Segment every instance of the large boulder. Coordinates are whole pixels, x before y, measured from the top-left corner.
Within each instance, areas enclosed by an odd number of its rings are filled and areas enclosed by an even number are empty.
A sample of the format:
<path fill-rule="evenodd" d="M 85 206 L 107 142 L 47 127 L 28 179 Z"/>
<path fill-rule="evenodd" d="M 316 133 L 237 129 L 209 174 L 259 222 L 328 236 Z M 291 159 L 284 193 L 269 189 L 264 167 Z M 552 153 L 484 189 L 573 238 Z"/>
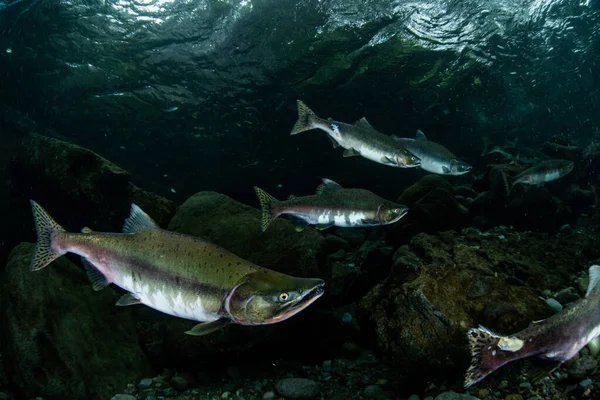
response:
<path fill-rule="evenodd" d="M 98 231 L 120 232 L 132 202 L 137 203 L 164 228 L 175 212 L 176 206 L 173 202 L 139 188 L 130 182 L 130 174 L 116 165 L 88 149 L 56 139 L 32 133 L 23 140 L 12 155 L 9 168 L 10 196 L 5 207 L 11 211 L 2 235 L 11 248 L 23 240 L 35 241 L 35 231 L 28 200 L 33 199 L 42 204 L 60 224 L 68 230 L 77 231 L 86 225 Z"/>
<path fill-rule="evenodd" d="M 214 192 L 199 192 L 191 197 L 180 207 L 169 225 L 169 230 L 201 237 L 219 245 L 239 256 L 263 267 L 298 276 L 322 276 L 326 244 L 323 235 L 314 229 L 307 229 L 298 233 L 291 222 L 281 217 L 272 222 L 265 232 L 261 232 L 261 214 L 259 210 L 233 200 L 225 195 Z"/>
<path fill-rule="evenodd" d="M 558 290 L 570 285 L 569 276 L 580 270 L 588 259 L 590 242 L 581 235 L 568 240 L 553 239 L 542 235 L 524 234 L 509 234 L 485 235 L 472 231 L 462 235 L 451 232 L 444 232 L 437 235 L 420 234 L 414 237 L 409 244 L 399 248 L 394 256 L 394 268 L 389 276 L 367 294 L 360 303 L 360 314 L 365 326 L 370 326 L 380 349 L 393 358 L 405 373 L 417 375 L 424 371 L 464 372 L 468 364 L 469 355 L 466 346 L 466 330 L 480 324 L 502 333 L 511 334 L 525 327 L 531 322 L 551 315 L 552 311 L 539 296 L 544 289 Z M 575 257 L 571 247 L 580 249 Z"/>
<path fill-rule="evenodd" d="M 2 282 L 2 306 L 0 346 L 5 367 L 14 390 L 22 398 L 33 398 L 40 396 L 46 399 L 107 399 L 124 388 L 128 382 L 135 381 L 148 375 L 149 371 L 147 360 L 140 347 L 130 310 L 114 307 L 119 294 L 109 289 L 94 293 L 83 271 L 74 265 L 65 257 L 58 259 L 42 271 L 28 272 L 33 244 L 22 243 L 12 251 Z"/>
<path fill-rule="evenodd" d="M 434 233 L 442 230 L 457 229 L 464 225 L 469 211 L 455 199 L 452 185 L 439 175 L 430 174 L 426 176 L 406 189 L 397 200 L 398 203 L 407 205 L 410 209 L 409 213 L 398 223 L 393 225 L 391 239 L 397 243 L 405 242 L 409 238 L 420 232 Z"/>

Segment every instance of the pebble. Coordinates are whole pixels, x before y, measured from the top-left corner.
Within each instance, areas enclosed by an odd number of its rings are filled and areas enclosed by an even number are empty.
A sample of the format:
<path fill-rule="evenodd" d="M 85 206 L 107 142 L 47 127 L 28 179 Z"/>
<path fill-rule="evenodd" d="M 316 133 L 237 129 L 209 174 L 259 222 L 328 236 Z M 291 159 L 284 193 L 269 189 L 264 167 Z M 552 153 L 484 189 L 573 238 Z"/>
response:
<path fill-rule="evenodd" d="M 364 388 L 363 394 L 366 398 L 371 399 L 379 399 L 384 397 L 385 395 L 382 389 L 379 385 L 370 385 Z"/>
<path fill-rule="evenodd" d="M 173 388 L 174 388 L 180 391 L 184 391 L 187 390 L 189 384 L 187 379 L 181 376 L 174 376 L 171 380 L 170 382 Z"/>
<path fill-rule="evenodd" d="M 476 397 L 472 396 L 469 394 L 457 393 L 453 391 L 449 391 L 442 393 L 435 397 L 435 400 L 481 400 Z"/>
<path fill-rule="evenodd" d="M 588 373 L 595 368 L 598 364 L 597 360 L 593 357 L 589 355 L 583 355 L 569 368 L 567 372 L 568 372 L 569 376 L 574 378 L 581 379 L 585 378 Z"/>
<path fill-rule="evenodd" d="M 5 392 L 0 392 L 0 400 L 8 400 L 9 398 L 8 394 L 4 393 Z"/>
<path fill-rule="evenodd" d="M 142 379 L 138 384 L 137 387 L 142 390 L 147 389 L 151 387 L 153 383 L 153 379 L 151 378 L 144 378 L 146 379 Z"/>
<path fill-rule="evenodd" d="M 332 362 L 331 360 L 327 360 L 323 362 L 323 370 L 327 372 L 330 372 L 332 368 Z"/>
<path fill-rule="evenodd" d="M 221 399 L 228 399 L 230 396 L 231 395 L 230 392 L 227 391 L 225 392 L 221 395 Z"/>
<path fill-rule="evenodd" d="M 563 307 L 560 302 L 553 298 L 548 298 L 547 300 L 546 298 L 546 303 L 554 310 L 557 312 L 560 312 L 563 308 Z"/>
<path fill-rule="evenodd" d="M 270 391 L 263 394 L 265 395 L 262 396 L 262 400 L 275 400 L 276 398 L 276 396 L 274 392 Z"/>
<path fill-rule="evenodd" d="M 340 249 L 334 253 L 330 255 L 330 258 L 333 260 L 341 260 L 345 259 L 346 255 L 346 252 L 342 249 Z"/>
<path fill-rule="evenodd" d="M 420 400 L 419 396 L 415 394 L 413 394 L 409 396 L 407 400 Z"/>
<path fill-rule="evenodd" d="M 302 378 L 286 378 L 277 382 L 275 386 L 276 391 L 282 396 L 292 400 L 306 400 L 314 398 L 319 394 L 319 384 L 313 380 Z"/>
<path fill-rule="evenodd" d="M 111 400 L 137 400 L 135 396 L 127 394 L 118 394 L 111 398 Z"/>
<path fill-rule="evenodd" d="M 342 322 L 347 324 L 352 322 L 353 319 L 352 314 L 351 314 L 347 312 L 343 314 L 342 318 Z"/>
<path fill-rule="evenodd" d="M 593 383 L 591 379 L 589 378 L 587 378 L 579 383 L 579 386 L 585 389 L 589 388 L 592 384 Z"/>
<path fill-rule="evenodd" d="M 532 385 L 528 382 L 521 382 L 523 383 L 519 383 L 521 384 L 519 385 L 521 389 L 525 389 L 530 390 L 532 389 Z"/>
<path fill-rule="evenodd" d="M 555 298 L 560 302 L 563 304 L 566 304 L 580 299 L 576 289 L 572 287 L 568 287 L 556 293 Z"/>
<path fill-rule="evenodd" d="M 488 389 L 480 389 L 477 394 L 479 398 L 488 398 L 490 393 Z"/>
<path fill-rule="evenodd" d="M 510 394 L 506 396 L 504 400 L 523 400 L 523 397 L 521 395 L 517 394 Z"/>

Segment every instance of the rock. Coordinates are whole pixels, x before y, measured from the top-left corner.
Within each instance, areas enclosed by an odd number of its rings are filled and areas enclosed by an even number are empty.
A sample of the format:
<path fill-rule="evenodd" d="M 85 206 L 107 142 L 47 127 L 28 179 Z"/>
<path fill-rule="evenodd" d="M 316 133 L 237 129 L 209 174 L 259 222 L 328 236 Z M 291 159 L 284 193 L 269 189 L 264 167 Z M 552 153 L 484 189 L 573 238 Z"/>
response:
<path fill-rule="evenodd" d="M 366 237 L 366 232 L 364 229 L 346 228 L 337 228 L 336 235 L 351 245 L 361 245 L 365 241 Z"/>
<path fill-rule="evenodd" d="M 262 397 L 262 400 L 275 400 L 276 398 L 276 396 L 274 392 L 270 391 L 265 393 L 264 393 Z"/>
<path fill-rule="evenodd" d="M 468 210 L 454 198 L 452 186 L 441 176 L 432 174 L 425 177 L 405 190 L 397 200 L 398 203 L 407 205 L 411 210 L 401 221 L 393 225 L 393 236 L 411 237 L 418 232 L 435 232 L 443 230 L 460 228 L 466 221 Z"/>
<path fill-rule="evenodd" d="M 578 294 L 576 289 L 573 287 L 568 287 L 556 293 L 555 296 L 556 300 L 562 304 L 566 304 L 579 300 L 580 298 Z"/>
<path fill-rule="evenodd" d="M 188 381 L 185 377 L 177 375 L 177 376 L 172 377 L 170 382 L 172 387 L 179 391 L 183 391 L 187 390 L 189 386 L 189 382 Z"/>
<path fill-rule="evenodd" d="M 363 396 L 369 399 L 382 399 L 386 397 L 386 395 L 383 389 L 378 385 L 368 385 L 363 391 Z"/>
<path fill-rule="evenodd" d="M 457 393 L 453 391 L 448 391 L 442 393 L 435 397 L 435 400 L 479 400 L 478 398 L 473 396 L 469 394 L 461 393 Z"/>
<path fill-rule="evenodd" d="M 523 400 L 523 397 L 519 394 L 509 394 L 503 399 L 506 400 Z"/>
<path fill-rule="evenodd" d="M 549 298 L 545 300 L 547 301 L 546 302 L 554 311 L 559 312 L 564 308 L 560 302 L 553 298 Z"/>
<path fill-rule="evenodd" d="M 336 235 L 330 234 L 326 234 L 324 235 L 327 245 L 330 247 L 331 251 L 341 250 L 345 250 L 349 247 L 349 243 L 347 241 Z"/>
<path fill-rule="evenodd" d="M 592 379 L 588 378 L 579 383 L 579 386 L 583 388 L 584 390 L 588 388 L 592 385 L 593 382 Z"/>
<path fill-rule="evenodd" d="M 447 370 L 461 368 L 468 357 L 464 343 L 467 329 L 480 324 L 502 333 L 510 334 L 526 327 L 531 321 L 548 317 L 551 313 L 544 301 L 539 298 L 536 292 L 521 284 L 515 285 L 503 277 L 505 265 L 489 262 L 497 257 L 494 252 L 502 252 L 503 262 L 520 261 L 537 274 L 530 281 L 540 284 L 551 281 L 547 268 L 539 258 L 539 253 L 532 254 L 531 258 L 521 256 L 515 248 L 508 247 L 498 237 L 464 236 L 445 232 L 438 235 L 418 234 L 402 251 L 402 257 L 395 260 L 408 260 L 410 267 L 397 265 L 390 275 L 375 287 L 360 301 L 358 314 L 361 330 L 369 330 L 375 336 L 379 350 L 393 357 L 402 372 L 419 377 L 425 371 Z M 567 259 L 567 254 L 557 254 L 550 251 L 547 255 Z M 571 268 L 576 268 L 576 260 L 569 260 Z M 548 249 L 554 244 L 547 243 Z"/>
<path fill-rule="evenodd" d="M 285 378 L 277 382 L 275 388 L 280 395 L 291 400 L 307 400 L 317 397 L 320 391 L 319 384 L 311 379 L 299 378 Z"/>
<path fill-rule="evenodd" d="M 143 390 L 147 389 L 151 387 L 153 383 L 153 379 L 151 378 L 145 378 L 140 381 L 137 386 L 139 388 L 137 389 Z"/>
<path fill-rule="evenodd" d="M 589 373 L 597 367 L 598 361 L 593 357 L 587 353 L 583 351 L 579 352 L 579 356 L 572 366 L 567 371 L 570 377 L 577 379 L 582 379 L 586 377 Z"/>
<path fill-rule="evenodd" d="M 60 258 L 41 271 L 29 272 L 29 266 L 33 245 L 23 242 L 12 251 L 3 280 L 2 304 L 5 311 L 0 326 L 4 327 L 0 352 L 14 389 L 20 397 L 29 398 L 40 396 L 51 398 L 109 398 L 132 381 L 136 381 L 150 372 L 147 360 L 139 346 L 136 332 L 130 310 L 113 306 L 120 295 L 109 288 L 99 292 L 93 291 L 84 272 L 71 263 L 66 257 Z"/>
<path fill-rule="evenodd" d="M 324 262 L 325 240 L 321 234 L 313 229 L 308 229 L 297 233 L 292 223 L 282 218 L 276 219 L 265 232 L 261 232 L 260 211 L 231 199 L 224 195 L 213 192 L 200 192 L 191 197 L 180 207 L 169 225 L 170 230 L 204 238 L 225 248 L 241 257 L 264 267 L 297 276 L 320 276 Z"/>
<path fill-rule="evenodd" d="M 77 231 L 85 225 L 99 231 L 120 232 L 125 218 L 129 215 L 130 206 L 133 201 L 165 228 L 177 208 L 173 202 L 139 188 L 130 182 L 130 174 L 113 163 L 85 148 L 53 138 L 32 134 L 27 137 L 12 159 L 10 165 L 11 209 L 14 217 L 9 220 L 8 230 L 16 237 L 34 238 L 34 227 L 28 200 L 33 199 L 42 204 L 59 223 L 68 229 Z"/>
<path fill-rule="evenodd" d="M 0 392 L 0 400 L 9 400 L 9 395 L 3 392 Z"/>
<path fill-rule="evenodd" d="M 113 400 L 137 400 L 137 398 L 135 396 L 127 394 L 117 394 L 110 399 Z"/>

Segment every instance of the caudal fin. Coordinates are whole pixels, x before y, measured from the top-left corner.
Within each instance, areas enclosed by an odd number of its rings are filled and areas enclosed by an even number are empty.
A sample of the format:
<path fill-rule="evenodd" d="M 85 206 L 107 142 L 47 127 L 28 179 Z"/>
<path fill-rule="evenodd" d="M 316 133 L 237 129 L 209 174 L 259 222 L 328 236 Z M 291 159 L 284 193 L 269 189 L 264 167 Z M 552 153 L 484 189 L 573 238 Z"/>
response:
<path fill-rule="evenodd" d="M 318 117 L 308 106 L 301 101 L 297 99 L 298 118 L 290 134 L 291 135 L 295 135 L 302 132 L 316 128 L 314 127 L 314 122 Z"/>
<path fill-rule="evenodd" d="M 467 388 L 483 379 L 492 372 L 507 361 L 499 364 L 495 360 L 504 358 L 501 354 L 502 350 L 498 349 L 498 342 L 502 338 L 484 327 L 480 326 L 479 328 L 470 329 L 468 332 L 469 345 L 472 357 L 471 364 L 466 373 L 464 387 Z"/>
<path fill-rule="evenodd" d="M 58 251 L 53 248 L 53 241 L 57 233 L 65 232 L 65 230 L 57 223 L 51 217 L 39 204 L 32 200 L 30 201 L 38 238 L 35 248 L 33 256 L 30 263 L 30 271 L 36 271 L 42 269 L 54 260 L 66 253 Z"/>
<path fill-rule="evenodd" d="M 261 206 L 261 226 L 263 233 L 272 221 L 280 215 L 273 209 L 279 205 L 279 201 L 260 188 L 254 187 L 259 201 Z"/>

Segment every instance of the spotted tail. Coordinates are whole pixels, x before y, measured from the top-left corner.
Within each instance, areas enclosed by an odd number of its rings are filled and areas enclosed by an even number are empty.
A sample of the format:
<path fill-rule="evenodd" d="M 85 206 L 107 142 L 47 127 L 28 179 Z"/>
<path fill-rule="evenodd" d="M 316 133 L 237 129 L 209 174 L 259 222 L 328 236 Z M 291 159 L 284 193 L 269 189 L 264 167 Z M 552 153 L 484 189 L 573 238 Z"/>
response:
<path fill-rule="evenodd" d="M 53 261 L 63 255 L 66 252 L 57 251 L 53 245 L 57 234 L 65 231 L 59 224 L 55 222 L 49 214 L 35 201 L 30 200 L 37 233 L 37 241 L 33 255 L 30 264 L 30 271 L 36 271 L 45 267 Z"/>
<path fill-rule="evenodd" d="M 492 372 L 501 366 L 510 361 L 506 359 L 506 355 L 503 351 L 499 349 L 498 344 L 502 337 L 495 334 L 481 325 L 479 328 L 470 329 L 467 334 L 472 358 L 471 364 L 466 373 L 464 387 L 467 388 L 483 379 Z"/>
<path fill-rule="evenodd" d="M 264 233 L 269 225 L 279 214 L 278 210 L 280 202 L 272 196 L 263 190 L 257 187 L 254 187 L 261 207 L 261 228 Z"/>
<path fill-rule="evenodd" d="M 302 132 L 316 128 L 315 123 L 319 118 L 308 106 L 301 101 L 297 99 L 298 118 L 290 134 L 291 135 L 295 135 Z"/>

